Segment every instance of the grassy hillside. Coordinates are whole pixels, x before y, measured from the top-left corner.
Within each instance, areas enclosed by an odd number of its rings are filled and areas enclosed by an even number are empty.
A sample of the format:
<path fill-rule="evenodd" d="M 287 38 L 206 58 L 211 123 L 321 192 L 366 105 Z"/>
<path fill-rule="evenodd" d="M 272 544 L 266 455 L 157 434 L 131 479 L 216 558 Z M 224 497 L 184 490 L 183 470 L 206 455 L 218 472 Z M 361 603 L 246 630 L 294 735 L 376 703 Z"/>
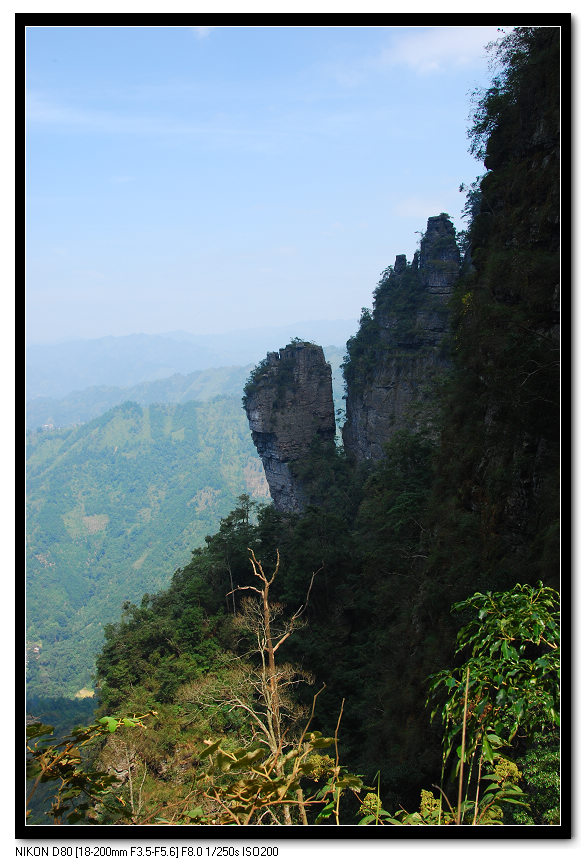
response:
<path fill-rule="evenodd" d="M 72 696 L 81 688 L 91 688 L 94 658 L 102 642 L 104 624 L 119 618 L 123 601 L 135 602 L 166 585 L 175 568 L 186 563 L 191 550 L 203 543 L 205 536 L 216 530 L 221 517 L 227 514 L 244 491 L 261 500 L 268 495 L 262 467 L 253 446 L 238 396 L 217 398 L 208 402 L 141 407 L 128 402 L 78 428 L 30 433 L 27 440 L 27 626 L 29 694 L 47 696 Z"/>

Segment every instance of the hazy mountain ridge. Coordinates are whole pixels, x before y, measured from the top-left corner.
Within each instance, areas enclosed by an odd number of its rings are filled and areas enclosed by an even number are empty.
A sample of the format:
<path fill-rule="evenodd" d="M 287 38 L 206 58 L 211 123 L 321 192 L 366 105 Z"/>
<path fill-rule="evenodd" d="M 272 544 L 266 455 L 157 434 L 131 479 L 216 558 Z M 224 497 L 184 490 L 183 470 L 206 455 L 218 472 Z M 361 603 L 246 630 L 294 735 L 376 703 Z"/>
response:
<path fill-rule="evenodd" d="M 184 332 L 151 335 L 141 334 L 41 345 L 29 345 L 26 351 L 26 383 L 28 399 L 47 398 L 63 398 L 72 392 L 90 387 L 132 387 L 142 383 L 171 377 L 177 374 L 186 375 L 212 368 L 251 366 L 267 352 L 297 336 L 326 345 L 344 345 L 357 328 L 357 322 L 349 320 L 296 322 L 288 325 L 253 329 L 221 334 L 195 335 Z"/>
<path fill-rule="evenodd" d="M 43 427 L 65 427 L 85 423 L 102 414 L 115 406 L 127 401 L 135 402 L 141 405 L 160 404 L 181 404 L 191 400 L 204 401 L 223 395 L 241 396 L 245 382 L 253 368 L 251 364 L 246 366 L 216 367 L 192 372 L 186 375 L 177 373 L 167 378 L 141 382 L 129 387 L 99 385 L 72 392 L 62 398 L 40 397 L 29 400 L 26 405 L 26 426 L 30 431 Z M 337 407 L 343 407 L 343 380 L 340 366 L 346 349 L 336 346 L 330 346 L 325 349 L 326 358 L 332 367 L 334 398 Z"/>
<path fill-rule="evenodd" d="M 62 427 L 85 423 L 123 402 L 129 401 L 144 405 L 156 403 L 178 404 L 193 400 L 204 401 L 220 395 L 240 395 L 243 383 L 252 366 L 211 368 L 186 374 L 177 373 L 167 378 L 144 382 L 128 387 L 102 385 L 71 392 L 63 398 L 40 397 L 27 401 L 27 429 L 33 429 L 46 425 Z"/>

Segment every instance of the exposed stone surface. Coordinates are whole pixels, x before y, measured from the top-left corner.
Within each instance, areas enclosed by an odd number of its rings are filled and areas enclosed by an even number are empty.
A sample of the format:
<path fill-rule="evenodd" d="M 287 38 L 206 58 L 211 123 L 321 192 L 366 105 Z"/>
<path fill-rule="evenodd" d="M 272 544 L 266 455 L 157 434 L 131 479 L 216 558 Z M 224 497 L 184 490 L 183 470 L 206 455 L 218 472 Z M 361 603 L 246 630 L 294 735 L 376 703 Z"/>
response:
<path fill-rule="evenodd" d="M 421 251 L 409 266 L 404 255 L 397 256 L 394 267 L 387 270 L 376 292 L 372 316 L 362 321 L 360 332 L 348 343 L 350 362 L 346 369 L 348 392 L 343 440 L 346 450 L 360 461 L 381 459 L 384 455 L 384 444 L 396 430 L 407 428 L 416 430 L 418 423 L 414 410 L 425 400 L 434 377 L 448 367 L 449 360 L 442 343 L 449 330 L 450 318 L 448 304 L 459 271 L 460 259 L 453 225 L 446 213 L 428 219 L 426 232 L 421 241 Z"/>
<path fill-rule="evenodd" d="M 277 510 L 285 512 L 300 512 L 307 500 L 302 484 L 294 474 L 295 462 L 308 454 L 311 442 L 316 435 L 324 442 L 333 442 L 335 433 L 334 405 L 332 395 L 331 367 L 325 360 L 323 349 L 315 344 L 300 341 L 290 344 L 278 352 L 270 352 L 254 371 L 245 388 L 244 405 L 248 419 L 253 441 L 262 460 L 271 495 Z"/>
<path fill-rule="evenodd" d="M 385 445 L 394 431 L 402 428 L 417 429 L 418 422 L 413 409 L 426 403 L 433 377 L 448 367 L 448 357 L 442 343 L 449 330 L 449 299 L 459 271 L 460 259 L 453 225 L 446 214 L 429 218 L 420 253 L 409 264 L 405 255 L 397 255 L 394 267 L 389 268 L 376 291 L 373 313 L 363 318 L 359 332 L 348 344 L 350 361 L 346 366 L 348 397 L 343 439 L 346 451 L 361 461 L 382 459 Z M 309 454 L 311 444 L 316 435 L 324 442 L 334 442 L 335 424 L 330 367 L 320 346 L 300 340 L 270 354 L 257 366 L 245 388 L 244 403 L 254 443 L 262 460 L 272 499 L 277 509 L 284 512 L 300 512 L 309 501 L 295 469 L 295 464 Z"/>

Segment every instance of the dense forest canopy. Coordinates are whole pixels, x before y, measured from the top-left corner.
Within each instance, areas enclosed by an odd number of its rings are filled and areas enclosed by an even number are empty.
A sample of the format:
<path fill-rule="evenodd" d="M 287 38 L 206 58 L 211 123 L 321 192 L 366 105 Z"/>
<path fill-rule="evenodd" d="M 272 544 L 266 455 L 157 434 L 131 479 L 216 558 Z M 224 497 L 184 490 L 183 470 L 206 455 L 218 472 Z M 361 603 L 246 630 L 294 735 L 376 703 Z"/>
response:
<path fill-rule="evenodd" d="M 558 548 L 559 382 L 559 28 L 523 26 L 506 35 L 493 50 L 501 69 L 487 92 L 478 95 L 470 133 L 472 151 L 485 160 L 486 173 L 468 191 L 469 226 L 461 242 L 463 262 L 451 303 L 450 368 L 429 397 L 428 423 L 390 436 L 382 461 L 355 463 L 339 445 L 311 450 L 300 470 L 317 492 L 302 514 L 280 513 L 246 495 L 173 577 L 169 588 L 125 606 L 120 622 L 106 626 L 106 643 L 98 659 L 99 721 L 61 743 L 62 763 L 52 813 L 54 819 L 100 823 L 287 824 L 559 824 L 559 552 Z M 365 310 L 346 362 L 346 378 L 355 386 L 366 363 L 373 315 Z M 31 728 L 31 786 L 45 772 L 57 745 L 44 744 L 42 721 Z M 92 757 L 73 778 L 66 757 L 80 742 Z M 375 304 L 392 304 L 388 278 L 375 291 Z"/>
<path fill-rule="evenodd" d="M 87 424 L 78 427 L 30 432 L 27 439 L 27 669 L 29 697 L 73 697 L 79 690 L 91 690 L 95 674 L 95 657 L 103 643 L 103 625 L 118 618 L 123 601 L 139 602 L 143 594 L 167 587 L 171 571 L 189 560 L 190 551 L 218 526 L 218 520 L 235 505 L 243 490 L 262 500 L 267 494 L 262 467 L 252 445 L 238 397 L 223 396 L 204 403 L 141 406 L 127 401 Z"/>

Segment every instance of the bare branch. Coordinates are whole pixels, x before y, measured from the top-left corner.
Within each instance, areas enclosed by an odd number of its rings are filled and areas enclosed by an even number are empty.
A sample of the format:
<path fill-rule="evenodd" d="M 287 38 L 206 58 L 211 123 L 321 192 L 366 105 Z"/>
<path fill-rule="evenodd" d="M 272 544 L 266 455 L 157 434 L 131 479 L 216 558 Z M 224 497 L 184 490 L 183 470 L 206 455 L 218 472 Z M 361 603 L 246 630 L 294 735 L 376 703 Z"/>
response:
<path fill-rule="evenodd" d="M 315 713 L 315 708 L 318 696 L 327 688 L 324 682 L 321 689 L 314 695 L 311 713 L 307 723 L 299 740 L 299 743 L 302 743 L 312 721 Z"/>
<path fill-rule="evenodd" d="M 307 608 L 315 576 L 322 570 L 323 566 L 317 571 L 313 572 L 306 595 L 305 601 L 293 615 L 289 622 L 288 629 L 284 635 L 282 636 L 274 647 L 274 653 L 279 648 L 286 639 L 292 634 L 295 629 L 294 624 L 299 617 Z"/>
<path fill-rule="evenodd" d="M 335 733 L 334 739 L 336 755 L 336 766 L 339 762 L 338 745 L 338 734 L 345 702 L 345 698 L 343 698 L 336 728 Z"/>
<path fill-rule="evenodd" d="M 237 586 L 235 589 L 227 593 L 227 596 L 233 593 L 233 592 L 240 591 L 251 590 L 256 592 L 261 595 L 263 595 L 263 594 L 262 590 L 258 589 L 257 587 L 251 586 Z"/>

